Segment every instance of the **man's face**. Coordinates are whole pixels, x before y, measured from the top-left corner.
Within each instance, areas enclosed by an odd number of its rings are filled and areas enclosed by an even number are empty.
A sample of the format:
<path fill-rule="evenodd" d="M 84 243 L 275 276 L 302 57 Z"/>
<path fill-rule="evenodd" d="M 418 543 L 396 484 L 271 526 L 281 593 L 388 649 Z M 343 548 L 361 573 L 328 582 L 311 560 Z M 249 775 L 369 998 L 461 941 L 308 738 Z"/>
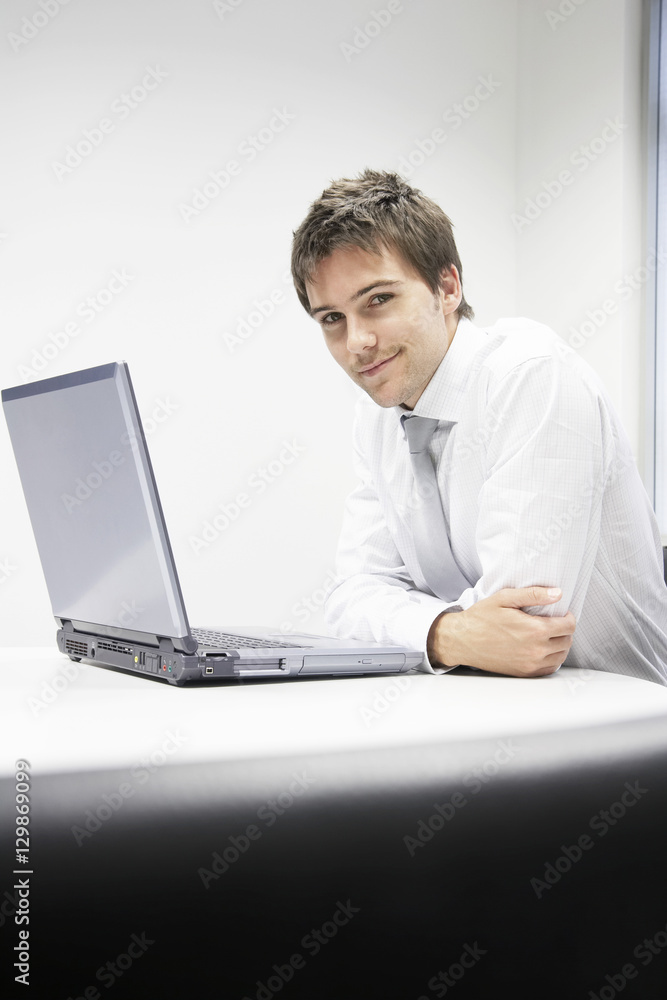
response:
<path fill-rule="evenodd" d="M 306 287 L 312 314 L 321 325 L 329 351 L 356 384 L 362 387 L 379 406 L 388 407 L 400 404 L 413 408 L 443 358 L 456 331 L 457 319 L 455 312 L 461 300 L 460 280 L 455 267 L 443 274 L 442 288 L 435 295 L 426 283 L 397 252 L 384 248 L 379 256 L 357 248 L 338 250 L 321 261 Z"/>

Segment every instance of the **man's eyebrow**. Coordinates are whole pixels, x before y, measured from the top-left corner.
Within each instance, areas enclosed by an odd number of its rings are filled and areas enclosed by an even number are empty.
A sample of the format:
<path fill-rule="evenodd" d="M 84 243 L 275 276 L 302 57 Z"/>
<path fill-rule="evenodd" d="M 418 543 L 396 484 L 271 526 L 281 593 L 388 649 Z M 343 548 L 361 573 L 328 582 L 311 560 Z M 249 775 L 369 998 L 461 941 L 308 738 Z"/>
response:
<path fill-rule="evenodd" d="M 358 290 L 351 298 L 350 301 L 355 301 L 373 289 L 378 287 L 390 285 L 399 285 L 403 283 L 397 279 L 383 279 L 375 282 Z M 323 305 L 310 310 L 310 314 L 313 318 L 317 313 L 324 311 L 335 311 L 333 306 L 327 305 Z"/>

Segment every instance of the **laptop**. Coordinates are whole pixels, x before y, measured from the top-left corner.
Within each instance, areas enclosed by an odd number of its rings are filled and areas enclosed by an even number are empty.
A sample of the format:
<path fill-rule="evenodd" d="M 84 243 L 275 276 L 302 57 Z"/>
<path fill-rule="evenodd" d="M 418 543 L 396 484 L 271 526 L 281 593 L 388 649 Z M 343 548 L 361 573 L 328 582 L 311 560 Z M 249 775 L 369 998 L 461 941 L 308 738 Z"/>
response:
<path fill-rule="evenodd" d="M 157 488 L 127 364 L 115 362 L 2 390 L 2 402 L 56 623 L 58 649 L 73 660 L 113 668 L 139 676 L 162 679 L 179 687 L 187 682 L 253 678 L 335 677 L 403 673 L 420 664 L 422 651 L 361 641 L 288 633 L 266 628 L 190 628 Z"/>

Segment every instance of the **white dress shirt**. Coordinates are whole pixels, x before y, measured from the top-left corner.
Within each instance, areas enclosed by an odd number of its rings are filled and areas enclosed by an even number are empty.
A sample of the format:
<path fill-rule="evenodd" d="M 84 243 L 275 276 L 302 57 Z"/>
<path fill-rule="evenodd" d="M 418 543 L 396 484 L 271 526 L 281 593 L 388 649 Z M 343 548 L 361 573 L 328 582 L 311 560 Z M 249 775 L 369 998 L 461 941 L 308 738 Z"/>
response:
<path fill-rule="evenodd" d="M 430 444 L 453 556 L 470 587 L 443 600 L 431 594 L 420 570 L 410 529 L 410 506 L 416 502 L 412 470 L 400 420 L 404 407 L 381 408 L 364 393 L 357 405 L 354 433 L 355 461 L 361 484 L 348 496 L 337 556 L 338 583 L 325 604 L 327 623 L 336 635 L 399 644 L 425 650 L 428 631 L 435 618 L 448 607 L 465 609 L 505 587 L 558 586 L 563 592 L 560 602 L 524 610 L 545 615 L 574 614 L 577 625 L 565 664 L 615 672 L 667 684 L 667 599 L 660 534 L 652 507 L 639 475 L 627 436 L 604 388 L 590 366 L 547 326 L 517 317 L 483 330 L 462 318 L 447 352 L 412 412 L 440 421 Z M 425 654 L 422 669 L 433 671 Z"/>

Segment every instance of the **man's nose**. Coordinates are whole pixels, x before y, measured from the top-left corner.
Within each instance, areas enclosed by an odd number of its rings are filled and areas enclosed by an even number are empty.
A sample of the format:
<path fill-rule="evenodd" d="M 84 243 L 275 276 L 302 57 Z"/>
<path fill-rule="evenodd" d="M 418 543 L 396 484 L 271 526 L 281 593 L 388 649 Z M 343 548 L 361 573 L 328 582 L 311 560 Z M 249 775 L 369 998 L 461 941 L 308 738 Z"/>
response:
<path fill-rule="evenodd" d="M 347 348 L 350 353 L 360 353 L 367 348 L 375 346 L 376 342 L 376 337 L 368 323 L 357 318 L 348 316 L 347 321 Z"/>

